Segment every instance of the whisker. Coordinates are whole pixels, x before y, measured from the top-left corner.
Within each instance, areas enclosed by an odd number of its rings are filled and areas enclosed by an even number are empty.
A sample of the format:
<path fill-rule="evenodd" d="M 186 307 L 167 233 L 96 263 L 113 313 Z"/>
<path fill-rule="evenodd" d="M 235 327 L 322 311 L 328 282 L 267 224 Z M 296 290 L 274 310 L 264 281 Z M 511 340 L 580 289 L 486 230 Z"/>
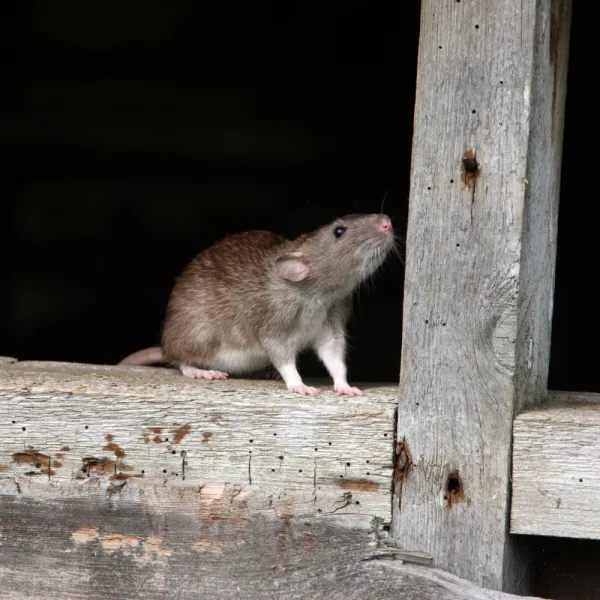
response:
<path fill-rule="evenodd" d="M 390 190 L 390 188 L 388 188 L 383 197 L 381 204 L 380 210 L 380 214 L 383 214 L 383 210 L 385 202 L 385 201 Z"/>

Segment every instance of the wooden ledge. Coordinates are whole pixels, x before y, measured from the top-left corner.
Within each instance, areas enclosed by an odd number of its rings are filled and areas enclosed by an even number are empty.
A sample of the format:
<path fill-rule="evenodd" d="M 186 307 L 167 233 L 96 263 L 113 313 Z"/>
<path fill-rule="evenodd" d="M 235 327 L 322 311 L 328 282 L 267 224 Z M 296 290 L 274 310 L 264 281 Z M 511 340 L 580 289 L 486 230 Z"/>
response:
<path fill-rule="evenodd" d="M 80 485 L 97 478 L 114 487 L 135 479 L 152 485 L 234 485 L 244 497 L 257 491 L 266 498 L 279 516 L 330 514 L 364 515 L 388 524 L 391 519 L 391 501 L 394 448 L 394 417 L 397 404 L 397 386 L 369 386 L 362 398 L 339 398 L 327 387 L 318 397 L 301 397 L 287 392 L 280 382 L 235 379 L 222 382 L 192 381 L 171 370 L 143 367 L 122 367 L 40 362 L 5 362 L 0 365 L 0 478 L 26 477 L 56 485 Z"/>
<path fill-rule="evenodd" d="M 548 401 L 535 409 L 527 411 L 517 416 L 514 422 L 511 533 L 579 538 L 600 539 L 600 421 L 600 394 L 560 392 L 551 392 Z"/>

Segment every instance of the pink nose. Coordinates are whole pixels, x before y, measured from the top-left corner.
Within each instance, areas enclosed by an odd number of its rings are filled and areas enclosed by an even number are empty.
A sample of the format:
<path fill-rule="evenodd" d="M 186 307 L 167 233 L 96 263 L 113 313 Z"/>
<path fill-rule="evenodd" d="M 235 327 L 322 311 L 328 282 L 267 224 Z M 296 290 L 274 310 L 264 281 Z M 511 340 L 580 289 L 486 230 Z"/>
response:
<path fill-rule="evenodd" d="M 392 225 L 391 221 L 389 217 L 385 215 L 381 215 L 378 217 L 378 221 L 377 226 L 379 230 L 385 233 L 388 233 L 392 231 Z"/>

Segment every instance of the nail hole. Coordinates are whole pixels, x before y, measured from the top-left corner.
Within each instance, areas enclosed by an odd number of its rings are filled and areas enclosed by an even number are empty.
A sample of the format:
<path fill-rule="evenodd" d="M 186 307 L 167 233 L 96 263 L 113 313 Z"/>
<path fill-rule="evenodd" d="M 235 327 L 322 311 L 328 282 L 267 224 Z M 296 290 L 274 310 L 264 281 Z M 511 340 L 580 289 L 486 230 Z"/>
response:
<path fill-rule="evenodd" d="M 472 111 L 472 114 L 476 114 L 476 110 L 474 108 Z"/>
<path fill-rule="evenodd" d="M 252 454 L 252 452 L 253 451 L 249 450 L 249 454 Z"/>
<path fill-rule="evenodd" d="M 277 433 L 273 433 L 273 436 L 277 436 Z"/>
<path fill-rule="evenodd" d="M 384 433 L 384 437 L 388 437 L 388 434 L 386 433 Z"/>
<path fill-rule="evenodd" d="M 442 46 L 439 46 L 438 49 L 442 49 Z"/>
<path fill-rule="evenodd" d="M 14 420 L 12 420 L 12 423 L 14 424 L 17 422 Z"/>
<path fill-rule="evenodd" d="M 302 469 L 299 469 L 300 474 L 302 471 Z"/>
<path fill-rule="evenodd" d="M 417 402 L 416 405 L 417 406 L 421 405 Z"/>
<path fill-rule="evenodd" d="M 322 509 L 318 508 L 320 509 L 317 509 L 317 512 L 320 513 L 322 512 Z"/>
<path fill-rule="evenodd" d="M 169 438 L 165 438 L 165 442 L 168 442 L 169 440 Z"/>
<path fill-rule="evenodd" d="M 254 443 L 252 442 L 255 440 L 251 439 L 249 441 L 250 443 Z"/>
<path fill-rule="evenodd" d="M 429 186 L 428 185 L 427 190 L 431 190 L 431 186 Z"/>
<path fill-rule="evenodd" d="M 371 462 L 368 460 L 366 460 L 366 464 L 369 464 Z"/>
<path fill-rule="evenodd" d="M 184 449 L 183 451 L 180 452 L 182 453 L 180 453 L 182 457 L 184 457 L 188 454 L 187 453 Z"/>
<path fill-rule="evenodd" d="M 332 442 L 328 442 L 328 445 L 331 446 L 332 444 Z"/>
<path fill-rule="evenodd" d="M 90 428 L 86 425 L 85 428 L 86 429 Z"/>
<path fill-rule="evenodd" d="M 427 324 L 430 322 L 426 319 L 425 322 Z"/>
<path fill-rule="evenodd" d="M 504 83 L 502 79 L 500 82 L 500 84 L 503 84 Z"/>
<path fill-rule="evenodd" d="M 450 179 L 450 183 L 454 183 L 454 180 L 452 179 Z"/>
<path fill-rule="evenodd" d="M 166 474 L 167 472 L 167 470 L 163 470 L 163 473 Z"/>
<path fill-rule="evenodd" d="M 475 29 L 479 29 L 479 25 L 477 23 L 475 26 Z"/>
<path fill-rule="evenodd" d="M 370 474 L 370 472 L 366 472 L 366 475 L 369 476 Z"/>
<path fill-rule="evenodd" d="M 22 431 L 26 431 L 26 427 L 22 427 Z"/>
<path fill-rule="evenodd" d="M 340 478 L 343 478 L 343 475 L 340 475 Z"/>
<path fill-rule="evenodd" d="M 446 324 L 445 321 L 444 323 L 443 321 L 442 326 L 444 326 L 445 328 Z"/>
<path fill-rule="evenodd" d="M 346 465 L 347 466 L 349 467 L 351 464 L 350 462 L 347 462 Z"/>
<path fill-rule="evenodd" d="M 318 451 L 318 448 L 314 448 L 314 451 Z"/>
<path fill-rule="evenodd" d="M 355 500 L 355 504 L 358 505 L 361 503 L 357 500 L 356 502 Z"/>
<path fill-rule="evenodd" d="M 460 247 L 460 244 L 458 243 L 457 242 L 456 247 Z"/>
<path fill-rule="evenodd" d="M 172 450 L 172 454 L 176 454 L 176 451 L 174 450 Z"/>
<path fill-rule="evenodd" d="M 275 471 L 274 467 L 273 469 L 271 469 L 272 472 L 276 472 Z"/>
<path fill-rule="evenodd" d="M 142 470 L 141 473 L 144 474 L 145 474 L 145 470 Z"/>
<path fill-rule="evenodd" d="M 583 479 L 579 479 L 579 482 L 583 482 Z"/>

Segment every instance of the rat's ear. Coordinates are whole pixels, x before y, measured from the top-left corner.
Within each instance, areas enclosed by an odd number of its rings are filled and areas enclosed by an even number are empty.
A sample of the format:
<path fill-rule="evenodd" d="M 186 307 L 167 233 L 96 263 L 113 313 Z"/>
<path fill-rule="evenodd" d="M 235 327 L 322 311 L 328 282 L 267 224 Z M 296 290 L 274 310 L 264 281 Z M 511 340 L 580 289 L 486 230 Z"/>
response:
<path fill-rule="evenodd" d="M 298 252 L 289 252 L 279 256 L 276 260 L 276 269 L 278 274 L 284 279 L 296 282 L 304 280 L 307 276 L 309 272 L 309 268 L 303 259 L 302 253 Z"/>

